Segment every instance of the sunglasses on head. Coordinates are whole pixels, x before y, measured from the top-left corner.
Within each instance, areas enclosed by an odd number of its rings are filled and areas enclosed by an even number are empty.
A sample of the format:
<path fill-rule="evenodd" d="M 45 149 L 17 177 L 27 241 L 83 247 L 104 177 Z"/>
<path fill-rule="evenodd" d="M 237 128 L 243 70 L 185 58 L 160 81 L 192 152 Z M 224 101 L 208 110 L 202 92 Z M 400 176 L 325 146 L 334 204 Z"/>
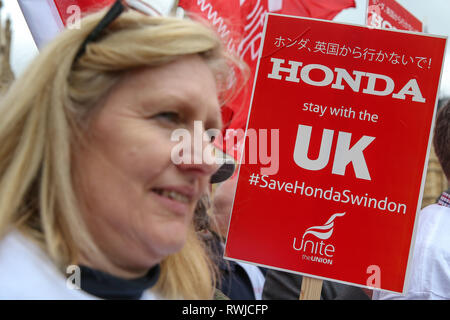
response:
<path fill-rule="evenodd" d="M 83 42 L 80 47 L 75 57 L 75 63 L 85 52 L 88 44 L 96 41 L 100 36 L 104 30 L 124 12 L 129 9 L 134 10 L 148 16 L 160 16 L 163 14 L 158 11 L 155 7 L 150 4 L 150 0 L 116 0 L 109 10 L 93 30 L 89 34 Z"/>

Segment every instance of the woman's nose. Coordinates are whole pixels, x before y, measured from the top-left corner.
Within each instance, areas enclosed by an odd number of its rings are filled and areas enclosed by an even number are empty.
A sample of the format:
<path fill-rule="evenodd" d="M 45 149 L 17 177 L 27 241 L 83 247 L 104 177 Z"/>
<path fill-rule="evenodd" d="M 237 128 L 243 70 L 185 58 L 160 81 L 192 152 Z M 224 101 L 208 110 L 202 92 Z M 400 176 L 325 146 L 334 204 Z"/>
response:
<path fill-rule="evenodd" d="M 204 161 L 204 159 L 198 159 L 199 161 L 184 162 L 177 165 L 181 170 L 200 176 L 210 176 L 214 174 L 219 168 L 221 166 L 214 161 L 212 162 Z"/>
<path fill-rule="evenodd" d="M 211 139 L 205 130 L 203 126 L 196 125 L 191 135 L 190 154 L 191 155 L 185 158 L 191 161 L 185 161 L 178 165 L 180 169 L 187 170 L 191 172 L 196 172 L 202 175 L 211 175 L 217 171 L 220 166 L 215 156 L 215 148 L 212 143 Z"/>

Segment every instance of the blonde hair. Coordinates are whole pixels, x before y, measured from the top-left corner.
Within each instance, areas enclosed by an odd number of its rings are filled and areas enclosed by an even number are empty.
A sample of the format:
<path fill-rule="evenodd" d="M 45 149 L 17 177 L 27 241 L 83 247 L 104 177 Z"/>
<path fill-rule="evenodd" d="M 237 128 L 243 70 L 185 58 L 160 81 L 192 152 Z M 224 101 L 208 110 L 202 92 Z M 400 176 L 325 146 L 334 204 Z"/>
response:
<path fill-rule="evenodd" d="M 134 68 L 162 65 L 187 54 L 200 54 L 214 71 L 225 100 L 235 93 L 229 86 L 230 70 L 243 70 L 238 60 L 230 59 L 221 47 L 220 41 L 211 29 L 193 21 L 163 17 L 149 17 L 133 12 L 125 13 L 110 26 L 99 41 L 89 44 L 84 55 L 74 63 L 74 58 L 81 43 L 105 13 L 101 12 L 82 19 L 82 27 L 78 30 L 66 30 L 47 46 L 9 90 L 0 107 L 0 238 L 13 228 L 17 228 L 41 245 L 56 265 L 62 270 L 69 264 L 76 263 L 82 247 L 83 253 L 102 255 L 89 233 L 80 213 L 80 205 L 74 191 L 71 162 L 72 145 L 77 141 L 89 117 L 90 112 L 127 71 Z M 161 262 L 161 275 L 155 290 L 165 298 L 210 299 L 214 290 L 214 268 L 192 226 L 185 247 L 180 251 Z"/>

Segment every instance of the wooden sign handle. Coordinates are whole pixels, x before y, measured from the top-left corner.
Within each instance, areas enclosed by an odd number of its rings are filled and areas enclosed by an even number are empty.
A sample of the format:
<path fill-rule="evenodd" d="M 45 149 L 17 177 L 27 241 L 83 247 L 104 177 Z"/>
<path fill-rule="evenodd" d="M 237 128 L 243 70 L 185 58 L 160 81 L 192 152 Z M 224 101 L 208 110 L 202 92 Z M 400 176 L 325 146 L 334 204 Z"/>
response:
<path fill-rule="evenodd" d="M 321 293 L 322 289 L 323 280 L 307 277 L 303 277 L 299 300 L 320 300 Z"/>

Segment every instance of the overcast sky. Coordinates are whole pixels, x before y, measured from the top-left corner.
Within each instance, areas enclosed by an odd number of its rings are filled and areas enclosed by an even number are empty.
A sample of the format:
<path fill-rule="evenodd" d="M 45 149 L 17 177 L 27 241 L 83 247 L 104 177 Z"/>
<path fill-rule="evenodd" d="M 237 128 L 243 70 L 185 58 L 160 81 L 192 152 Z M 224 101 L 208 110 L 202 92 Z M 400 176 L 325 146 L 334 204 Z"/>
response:
<path fill-rule="evenodd" d="M 37 53 L 36 47 L 27 26 L 20 9 L 16 0 L 8 0 L 4 1 L 3 19 L 8 15 L 12 18 L 13 32 L 12 57 L 11 56 L 13 70 L 16 74 L 20 74 Z M 447 36 L 450 36 L 450 23 L 448 22 L 450 10 L 450 0 L 399 0 L 397 1 L 423 22 L 427 29 L 428 33 Z M 367 0 L 356 0 L 357 7 L 345 10 L 338 15 L 335 20 L 345 22 L 360 24 L 364 24 Z M 450 96 L 450 51 L 447 44 L 447 50 L 445 63 L 441 83 L 440 95 Z M 154 0 L 166 4 L 169 0 Z"/>

